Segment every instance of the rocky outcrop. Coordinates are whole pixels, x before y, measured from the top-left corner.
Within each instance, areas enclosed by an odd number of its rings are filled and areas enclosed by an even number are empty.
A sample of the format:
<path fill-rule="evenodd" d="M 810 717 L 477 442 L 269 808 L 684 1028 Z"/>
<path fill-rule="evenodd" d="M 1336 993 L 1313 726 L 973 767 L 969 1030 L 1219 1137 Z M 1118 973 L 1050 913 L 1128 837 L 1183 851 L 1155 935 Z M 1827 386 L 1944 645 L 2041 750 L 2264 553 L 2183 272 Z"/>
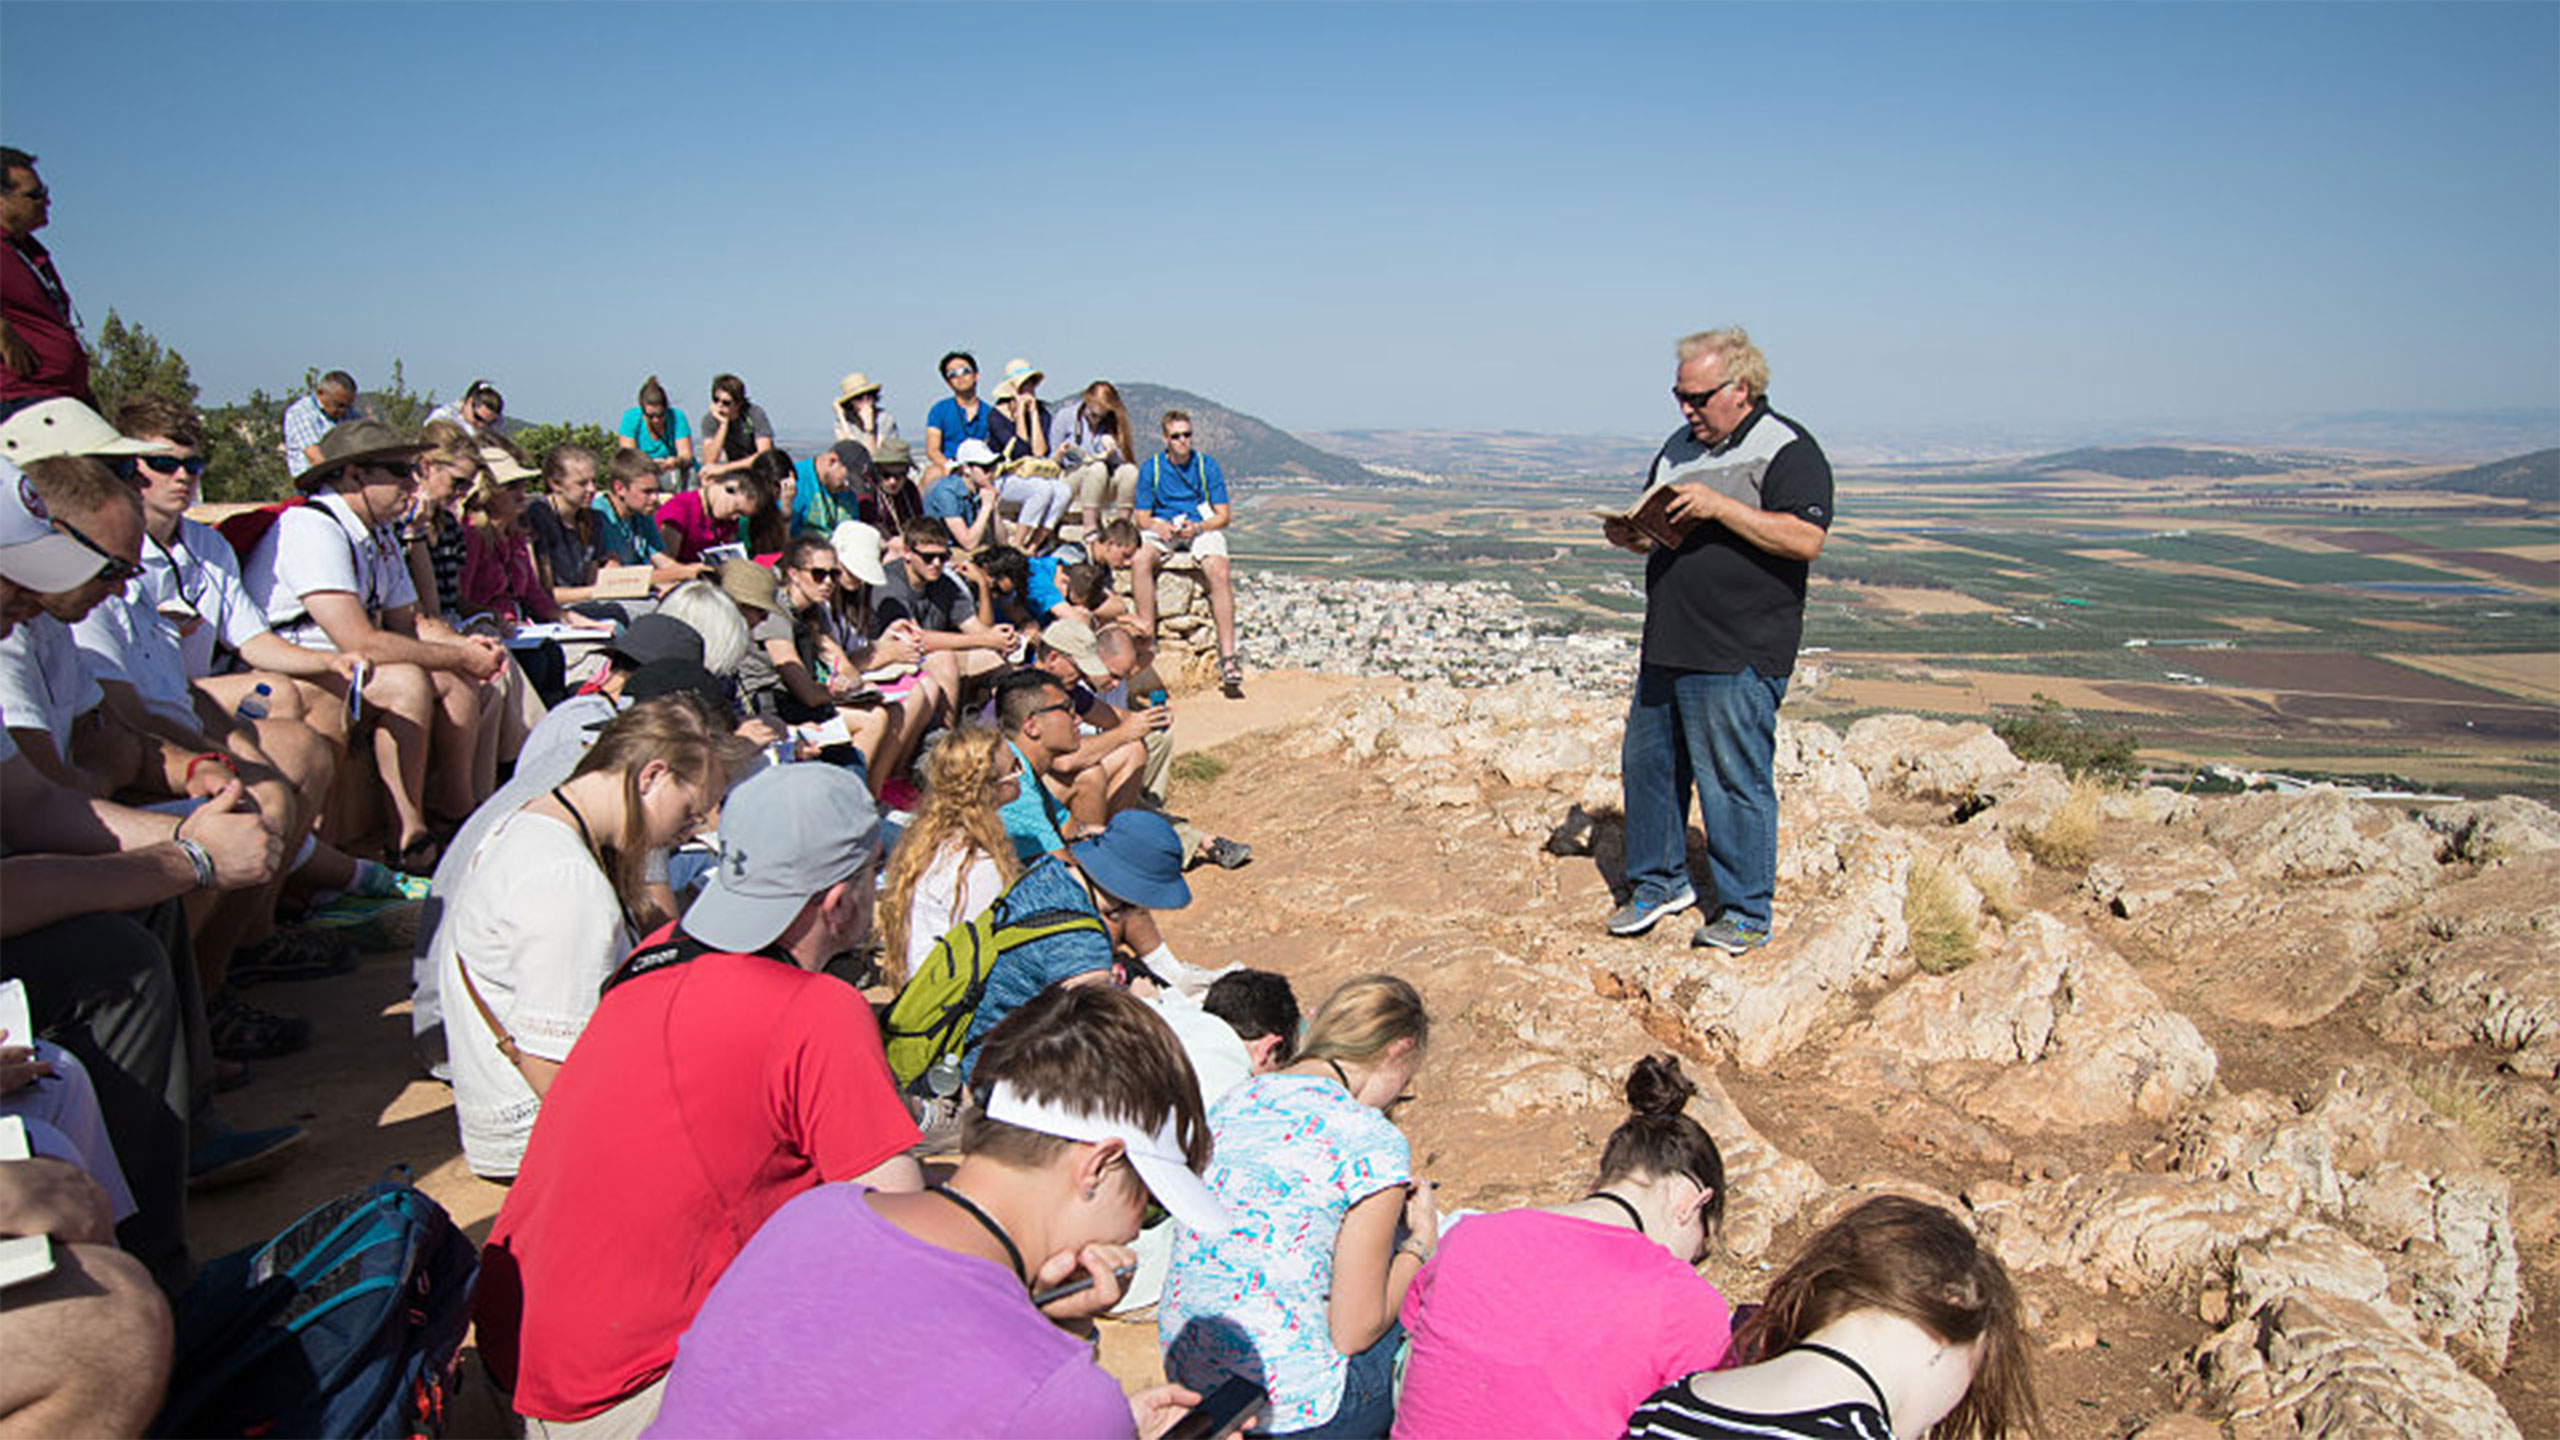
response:
<path fill-rule="evenodd" d="M 2242 1437 L 2389 1435 L 2417 1440 L 2522 1440 L 2522 1434 L 2488 1385 L 2464 1371 L 2446 1355 L 2403 1332 L 2374 1307 L 2333 1294 L 2301 1292 L 2282 1296 L 2251 1312 L 2199 1348 L 2194 1357 L 2194 1390 L 2204 1402 L 2228 1414 L 2231 1434 Z"/>
<path fill-rule="evenodd" d="M 2430 898 L 2420 917 L 2421 942 L 2399 960 L 2393 991 L 2378 1008 L 2377 1026 L 2390 1039 L 2437 1048 L 2479 1043 L 2504 1052 L 2516 1072 L 2545 1078 L 2560 1077 L 2560 926 L 2560 851 L 2531 851 L 2500 862 Z"/>
<path fill-rule="evenodd" d="M 2002 952 L 1949 976 L 1915 978 L 1875 1005 L 1869 1020 L 1849 1030 L 1835 1074 L 1848 1078 L 1880 1061 L 1917 1066 L 1928 1092 L 1981 1119 L 2031 1134 L 2137 1117 L 2165 1121 L 2206 1092 L 2216 1074 L 2217 1058 L 2190 1020 L 2167 1009 L 2124 960 L 2047 913 L 2029 914 L 2010 930 Z"/>

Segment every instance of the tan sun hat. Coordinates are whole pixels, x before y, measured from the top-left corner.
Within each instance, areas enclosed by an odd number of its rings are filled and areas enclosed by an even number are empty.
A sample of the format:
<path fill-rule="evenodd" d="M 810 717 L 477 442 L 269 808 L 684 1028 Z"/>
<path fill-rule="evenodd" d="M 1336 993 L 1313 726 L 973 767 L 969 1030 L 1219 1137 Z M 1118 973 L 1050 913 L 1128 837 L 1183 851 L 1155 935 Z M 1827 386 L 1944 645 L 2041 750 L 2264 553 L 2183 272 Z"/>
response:
<path fill-rule="evenodd" d="M 388 424 L 368 416 L 346 420 L 329 429 L 317 445 L 322 457 L 294 480 L 301 491 L 310 493 L 341 470 L 364 464 L 407 464 L 432 447 L 414 440 L 406 440 Z"/>
<path fill-rule="evenodd" d="M 166 441 L 129 439 L 90 407 L 76 398 L 59 397 L 38 402 L 16 412 L 0 425 L 0 455 L 21 466 L 39 459 L 63 456 L 119 457 L 168 451 Z"/>
<path fill-rule="evenodd" d="M 994 387 L 991 393 L 991 398 L 1000 402 L 1013 399 L 1017 392 L 1016 383 L 1010 376 L 999 381 Z"/>
<path fill-rule="evenodd" d="M 999 393 L 1008 393 L 1027 385 L 1036 387 L 1045 380 L 1045 372 L 1033 367 L 1027 359 L 1018 357 L 1007 361 L 1004 371 L 1004 387 Z"/>
<path fill-rule="evenodd" d="M 778 583 L 774 572 L 750 559 L 733 557 L 722 562 L 719 572 L 719 587 L 730 599 L 742 606 L 753 606 L 770 614 L 779 613 Z"/>
<path fill-rule="evenodd" d="M 846 375 L 841 379 L 838 401 L 840 405 L 865 395 L 876 394 L 882 389 L 880 383 L 872 380 L 862 372 L 856 371 Z"/>

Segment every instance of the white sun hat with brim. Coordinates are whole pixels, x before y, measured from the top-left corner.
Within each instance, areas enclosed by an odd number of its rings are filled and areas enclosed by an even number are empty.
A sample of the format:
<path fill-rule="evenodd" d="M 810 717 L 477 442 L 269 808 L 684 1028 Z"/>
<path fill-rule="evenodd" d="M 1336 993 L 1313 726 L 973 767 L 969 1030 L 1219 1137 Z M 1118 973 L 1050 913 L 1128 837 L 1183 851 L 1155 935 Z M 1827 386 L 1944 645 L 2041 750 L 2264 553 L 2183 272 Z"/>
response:
<path fill-rule="evenodd" d="M 953 458 L 954 465 L 966 465 L 973 464 L 992 468 L 1000 462 L 994 450 L 982 440 L 971 438 L 963 441 L 958 447 Z"/>
<path fill-rule="evenodd" d="M 882 539 L 878 530 L 866 523 L 856 520 L 848 520 L 839 524 L 829 538 L 840 562 L 848 571 L 868 585 L 877 586 L 886 584 L 887 576 L 881 560 Z"/>
<path fill-rule="evenodd" d="M 1027 1096 L 1008 1081 L 998 1080 L 986 1102 L 984 1114 L 990 1120 L 1066 1140 L 1089 1143 L 1117 1140 L 1123 1144 L 1126 1156 L 1153 1198 L 1185 1226 L 1209 1236 L 1224 1235 L 1231 1227 L 1230 1215 L 1197 1173 L 1191 1169 L 1177 1135 L 1178 1116 L 1169 1116 L 1154 1132 L 1144 1131 L 1128 1119 L 1085 1111 Z"/>
<path fill-rule="evenodd" d="M 62 397 L 38 402 L 19 411 L 0 424 L 0 455 L 21 466 L 39 459 L 66 456 L 119 457 L 166 452 L 171 448 L 166 441 L 128 439 L 96 411 L 77 399 Z"/>
<path fill-rule="evenodd" d="M 79 541 L 55 527 L 32 482 L 15 464 L 0 458 L 0 575 L 19 587 L 39 593 L 54 594 L 70 591 L 92 578 L 106 564 L 106 557 L 83 546 Z"/>

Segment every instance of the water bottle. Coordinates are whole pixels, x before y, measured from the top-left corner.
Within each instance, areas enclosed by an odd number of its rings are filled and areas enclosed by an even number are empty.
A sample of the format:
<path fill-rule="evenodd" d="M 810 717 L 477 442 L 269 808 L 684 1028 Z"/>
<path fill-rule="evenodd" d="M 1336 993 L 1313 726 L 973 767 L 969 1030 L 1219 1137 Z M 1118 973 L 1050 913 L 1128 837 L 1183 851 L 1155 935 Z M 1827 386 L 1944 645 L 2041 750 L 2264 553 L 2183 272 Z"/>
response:
<path fill-rule="evenodd" d="M 267 718 L 271 711 L 272 688 L 269 684 L 262 682 L 257 684 L 252 692 L 243 696 L 235 710 L 235 716 L 242 721 L 258 721 Z"/>
<path fill-rule="evenodd" d="M 936 1099 L 948 1099 L 958 1094 L 963 1084 L 963 1070 L 956 1055 L 946 1052 L 937 1058 L 925 1073 L 924 1082 L 928 1093 Z"/>

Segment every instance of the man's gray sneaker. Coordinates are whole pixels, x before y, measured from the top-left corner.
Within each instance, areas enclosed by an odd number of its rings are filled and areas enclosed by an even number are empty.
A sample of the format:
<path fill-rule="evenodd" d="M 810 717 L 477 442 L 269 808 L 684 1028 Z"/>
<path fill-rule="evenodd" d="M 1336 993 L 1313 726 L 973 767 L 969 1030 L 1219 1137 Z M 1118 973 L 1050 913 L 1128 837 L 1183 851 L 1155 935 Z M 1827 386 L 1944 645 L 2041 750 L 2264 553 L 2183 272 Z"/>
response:
<path fill-rule="evenodd" d="M 1692 937 L 1691 944 L 1697 947 L 1712 947 L 1737 955 L 1767 945 L 1770 933 L 1764 928 L 1749 925 L 1728 914 L 1700 926 Z"/>
<path fill-rule="evenodd" d="M 1632 897 L 1609 916 L 1606 929 L 1613 935 L 1623 937 L 1642 935 L 1663 917 L 1691 907 L 1697 902 L 1693 888 L 1684 886 L 1678 893 L 1659 902 L 1648 905 Z"/>

